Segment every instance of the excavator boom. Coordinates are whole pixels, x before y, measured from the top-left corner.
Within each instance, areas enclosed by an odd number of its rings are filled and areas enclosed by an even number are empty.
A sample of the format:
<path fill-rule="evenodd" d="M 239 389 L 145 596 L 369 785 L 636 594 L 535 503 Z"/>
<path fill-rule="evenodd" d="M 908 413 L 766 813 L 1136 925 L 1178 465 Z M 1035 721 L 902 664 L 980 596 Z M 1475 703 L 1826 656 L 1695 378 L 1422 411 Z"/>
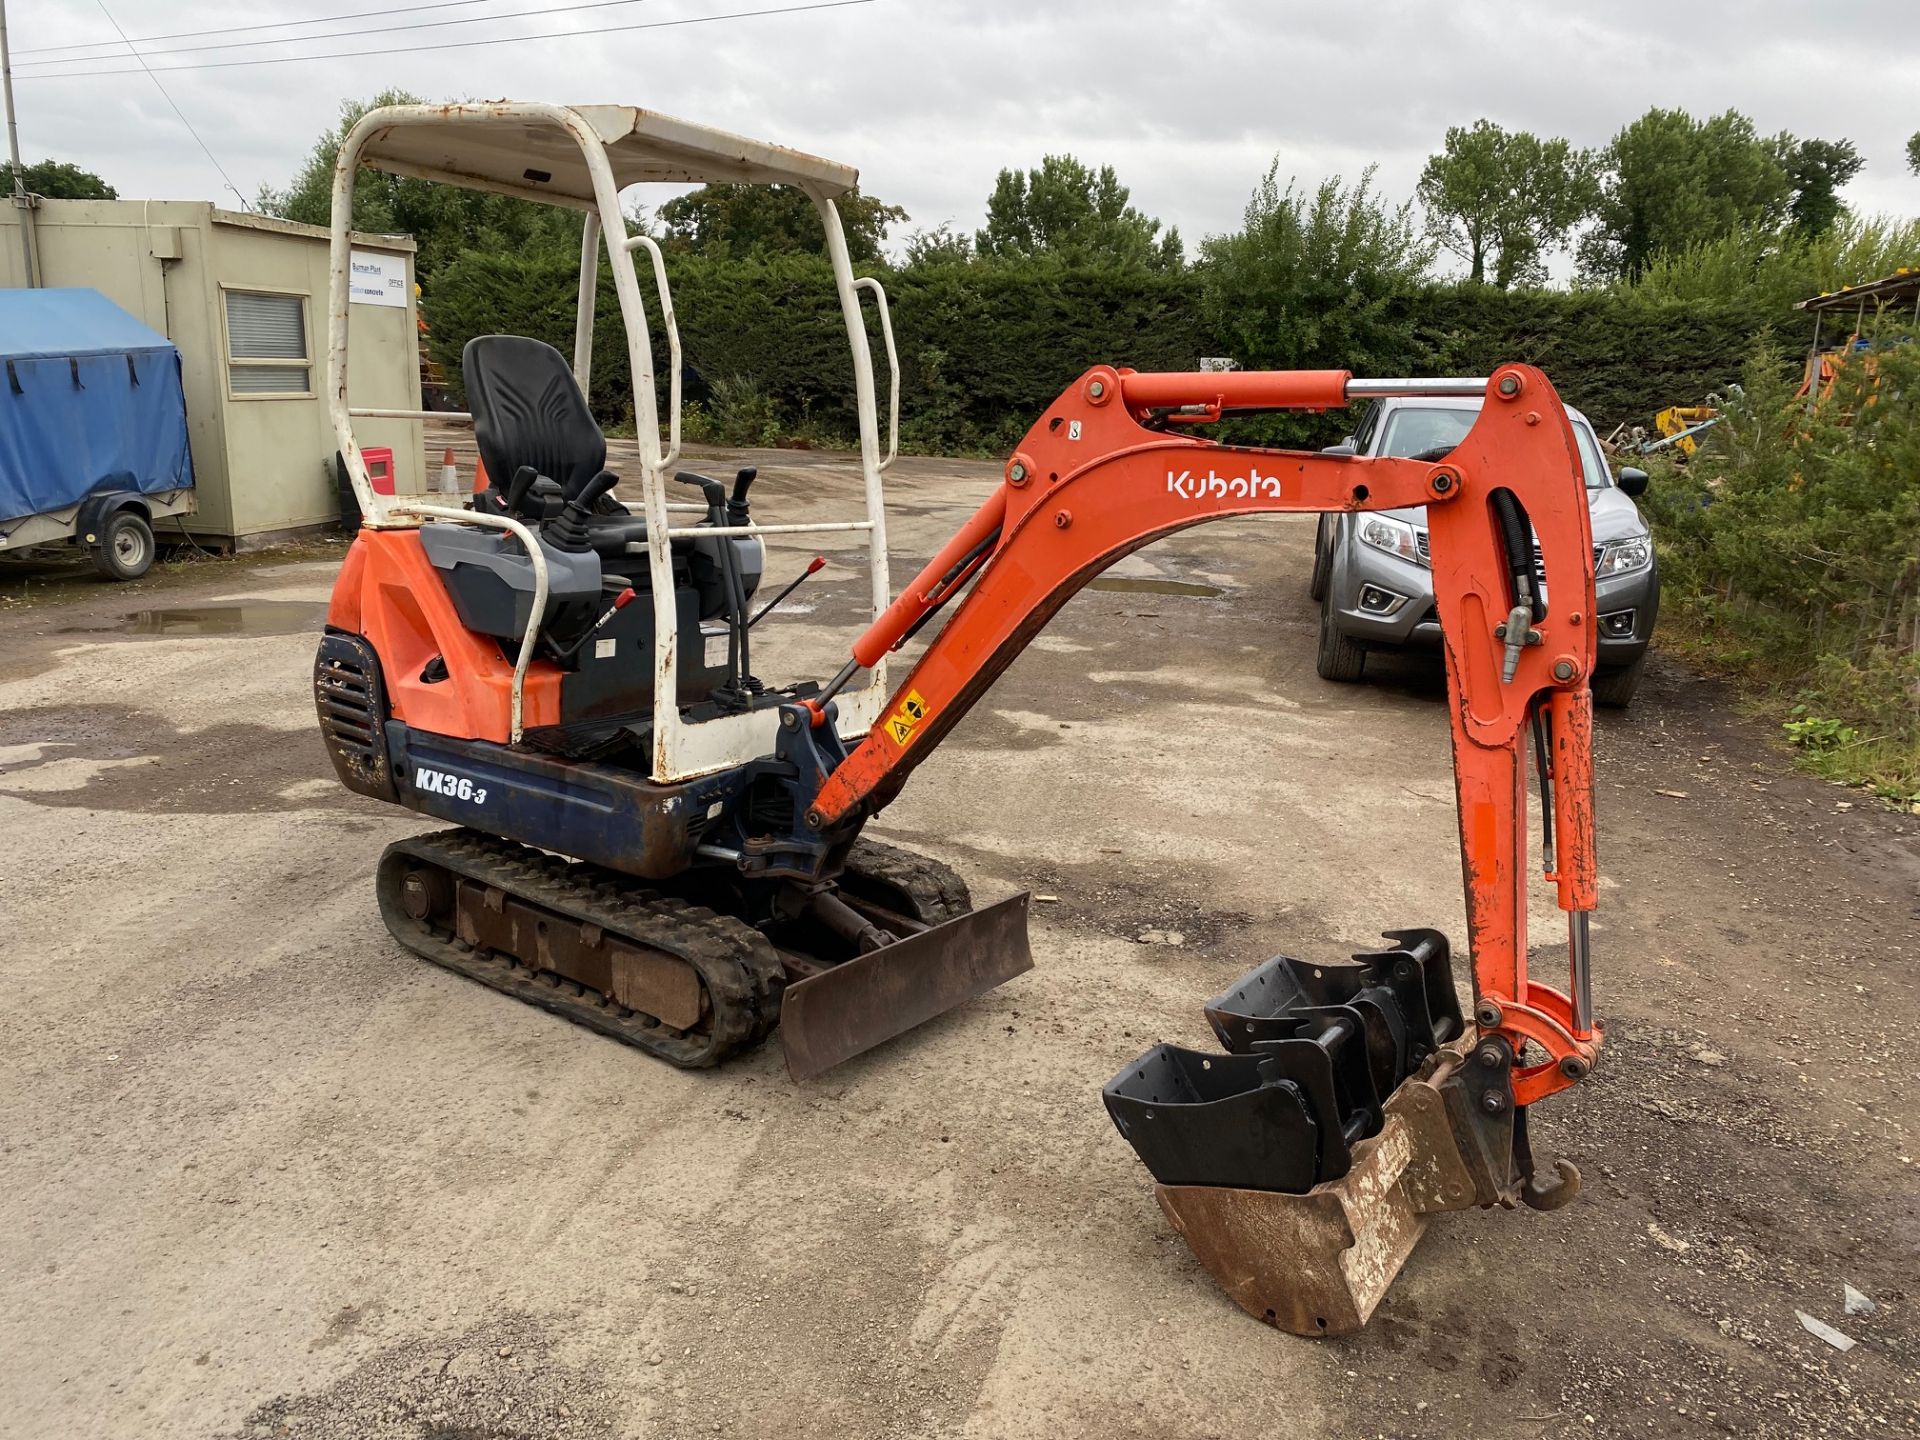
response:
<path fill-rule="evenodd" d="M 1508 365 L 1483 382 L 1354 381 L 1346 372 L 1143 374 L 1096 366 L 1070 387 L 1025 436 L 993 494 L 854 646 L 841 675 L 790 720 L 833 738 L 831 693 L 959 601 L 864 739 L 835 763 L 824 763 L 804 823 L 823 837 L 848 832 L 885 804 L 1060 607 L 1089 580 L 1132 550 L 1195 524 L 1256 514 L 1426 507 L 1427 550 L 1444 644 L 1474 997 L 1471 1024 L 1458 1005 L 1445 935 L 1430 929 L 1389 930 L 1390 948 L 1335 966 L 1275 957 L 1205 1007 L 1225 1056 L 1157 1045 L 1105 1088 L 1108 1113 L 1154 1175 L 1162 1208 L 1201 1262 L 1250 1314 L 1299 1334 L 1341 1334 L 1364 1325 L 1435 1211 L 1493 1205 L 1557 1209 L 1578 1193 L 1579 1173 L 1565 1161 L 1536 1174 L 1526 1107 L 1587 1075 L 1604 1039 L 1591 1010 L 1588 918 L 1596 902 L 1590 678 L 1595 659 L 1594 574 L 1585 481 L 1570 421 L 1544 374 Z M 1486 398 L 1469 433 L 1449 451 L 1402 460 L 1212 444 L 1188 428 L 1244 412 L 1333 409 L 1365 394 L 1481 393 Z M 1528 744 L 1540 779 L 1543 867 L 1568 918 L 1569 962 L 1565 988 L 1533 978 L 1527 965 Z M 976 918 L 918 936 L 899 988 L 991 971 L 993 942 Z M 887 1015 L 845 1005 L 825 1049 L 843 1056 L 896 1031 Z M 1031 963 L 1023 946 L 997 953 L 1009 975 Z M 804 1025 L 786 1043 L 808 1049 Z"/>
<path fill-rule="evenodd" d="M 1580 1079 L 1593 1065 L 1601 1039 L 1590 1013 L 1586 919 L 1596 899 L 1589 683 L 1595 655 L 1592 544 L 1585 486 L 1571 423 L 1542 372 L 1515 364 L 1485 380 L 1486 402 L 1468 435 L 1441 460 L 1369 458 L 1224 445 L 1165 428 L 1255 411 L 1335 409 L 1364 394 L 1461 388 L 1461 382 L 1359 382 L 1343 371 L 1146 374 L 1096 366 L 1067 389 L 1023 439 L 995 492 L 853 646 L 847 675 L 897 646 L 970 582 L 970 589 L 883 710 L 881 721 L 827 778 L 806 819 L 826 831 L 882 807 L 1068 598 L 1115 561 L 1157 539 L 1197 524 L 1255 514 L 1426 507 L 1438 615 L 1443 630 L 1477 1024 L 1520 1054 L 1531 1041 L 1546 1057 L 1514 1072 L 1514 1101 L 1524 1106 Z M 1564 989 L 1531 978 L 1527 963 L 1528 798 L 1524 746 L 1535 743 L 1546 792 L 1547 873 L 1570 920 L 1569 979 Z"/>

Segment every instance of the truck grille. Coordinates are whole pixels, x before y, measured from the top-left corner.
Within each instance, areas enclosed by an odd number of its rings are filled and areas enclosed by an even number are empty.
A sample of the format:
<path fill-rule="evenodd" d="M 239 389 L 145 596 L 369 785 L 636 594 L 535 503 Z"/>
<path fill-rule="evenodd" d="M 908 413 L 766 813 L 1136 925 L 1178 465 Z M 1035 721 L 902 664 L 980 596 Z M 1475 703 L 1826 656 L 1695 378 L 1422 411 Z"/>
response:
<path fill-rule="evenodd" d="M 1415 529 L 1415 547 L 1419 561 L 1430 566 L 1430 537 L 1427 529 Z M 1533 557 L 1536 576 L 1544 580 L 1544 565 L 1540 546 L 1536 543 L 1533 548 Z M 1594 564 L 1597 568 L 1604 552 L 1605 546 L 1597 542 L 1592 548 Z"/>
<path fill-rule="evenodd" d="M 1533 559 L 1536 576 L 1544 580 L 1545 576 L 1541 547 L 1536 543 L 1533 547 Z M 1604 544 L 1595 543 L 1592 548 L 1593 563 L 1597 569 L 1605 549 Z"/>

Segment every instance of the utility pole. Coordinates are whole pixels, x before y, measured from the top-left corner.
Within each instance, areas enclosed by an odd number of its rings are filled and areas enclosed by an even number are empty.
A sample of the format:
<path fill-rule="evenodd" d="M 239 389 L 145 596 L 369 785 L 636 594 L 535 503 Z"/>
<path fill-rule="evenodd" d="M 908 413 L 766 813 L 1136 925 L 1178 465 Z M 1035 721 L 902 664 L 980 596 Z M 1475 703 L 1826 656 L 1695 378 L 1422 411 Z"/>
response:
<path fill-rule="evenodd" d="M 0 0 L 0 94 L 4 94 L 4 106 L 12 181 L 13 199 L 18 215 L 25 268 L 24 283 L 30 289 L 39 284 L 34 227 L 33 198 L 27 193 L 20 154 L 8 42 L 5 0 Z"/>

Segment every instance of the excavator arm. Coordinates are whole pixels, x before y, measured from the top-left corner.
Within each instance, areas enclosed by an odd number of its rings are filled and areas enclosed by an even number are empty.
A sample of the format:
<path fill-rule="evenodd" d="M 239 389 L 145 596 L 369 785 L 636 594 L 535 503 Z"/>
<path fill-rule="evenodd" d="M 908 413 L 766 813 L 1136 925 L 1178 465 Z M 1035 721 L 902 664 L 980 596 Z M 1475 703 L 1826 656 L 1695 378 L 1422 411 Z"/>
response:
<path fill-rule="evenodd" d="M 1435 596 L 1442 626 L 1478 1031 L 1503 1038 L 1513 1058 L 1544 1055 L 1512 1069 L 1512 1102 L 1521 1108 L 1579 1080 L 1593 1067 L 1603 1037 L 1591 1014 L 1587 920 L 1596 903 L 1590 681 L 1595 658 L 1594 573 L 1584 480 L 1572 426 L 1551 384 L 1538 369 L 1510 364 L 1484 382 L 1485 403 L 1467 436 L 1440 460 L 1356 457 L 1215 444 L 1188 429 L 1236 413 L 1331 410 L 1373 394 L 1478 393 L 1483 381 L 1356 381 L 1346 371 L 1145 373 L 1095 366 L 1067 389 L 1024 438 L 991 497 L 853 646 L 848 666 L 810 710 L 815 727 L 828 724 L 825 699 L 964 594 L 869 733 L 827 776 L 805 818 L 814 831 L 831 832 L 878 811 L 1075 591 L 1119 559 L 1154 540 L 1198 524 L 1253 514 L 1426 507 Z M 1529 798 L 1524 748 L 1533 745 L 1541 781 L 1544 870 L 1569 918 L 1569 979 L 1564 989 L 1532 978 L 1528 967 Z"/>

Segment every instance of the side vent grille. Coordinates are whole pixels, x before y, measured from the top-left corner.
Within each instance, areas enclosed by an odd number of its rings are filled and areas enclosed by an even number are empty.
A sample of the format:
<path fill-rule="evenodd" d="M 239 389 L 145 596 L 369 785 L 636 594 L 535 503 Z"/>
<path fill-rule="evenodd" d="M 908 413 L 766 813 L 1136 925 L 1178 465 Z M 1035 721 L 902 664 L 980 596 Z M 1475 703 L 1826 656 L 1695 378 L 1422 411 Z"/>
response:
<path fill-rule="evenodd" d="M 315 702 L 322 738 L 340 781 L 353 791 L 389 801 L 396 799 L 383 731 L 386 705 L 379 661 L 371 646 L 360 636 L 330 633 L 322 638 L 314 669 Z"/>

